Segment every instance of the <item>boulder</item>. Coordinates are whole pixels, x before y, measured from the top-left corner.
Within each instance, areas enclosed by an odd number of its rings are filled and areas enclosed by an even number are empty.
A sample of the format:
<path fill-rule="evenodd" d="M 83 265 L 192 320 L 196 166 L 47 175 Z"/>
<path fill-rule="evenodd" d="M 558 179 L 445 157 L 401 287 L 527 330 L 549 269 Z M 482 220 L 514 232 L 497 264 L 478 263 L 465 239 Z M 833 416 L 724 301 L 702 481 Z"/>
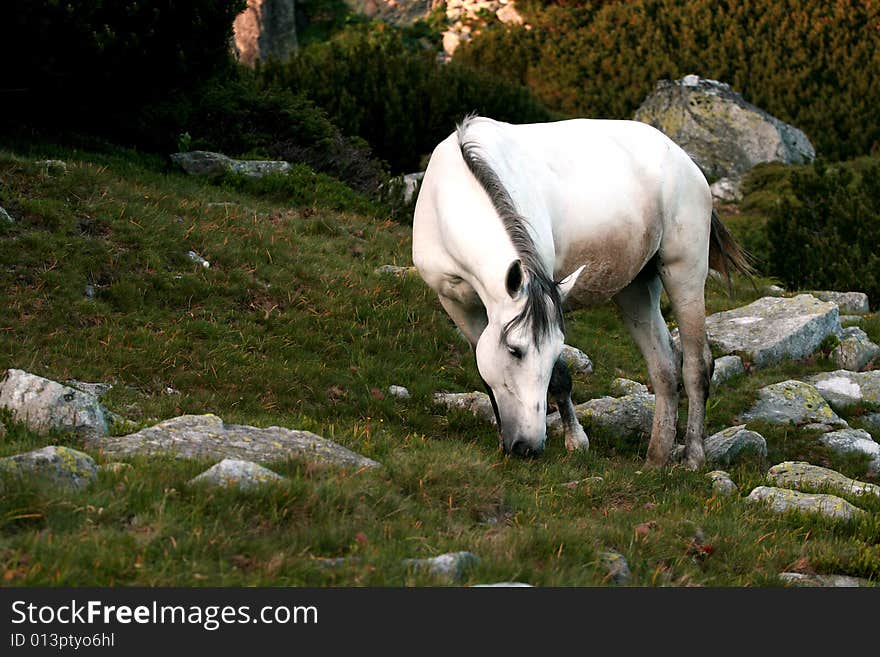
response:
<path fill-rule="evenodd" d="M 234 488 L 249 490 L 268 484 L 282 482 L 286 480 L 276 473 L 258 464 L 246 460 L 226 458 L 189 481 L 189 485 L 204 485 Z"/>
<path fill-rule="evenodd" d="M 757 367 L 765 367 L 787 359 L 797 360 L 805 358 L 814 353 L 828 336 L 840 332 L 837 306 L 830 302 L 823 302 L 810 295 L 798 295 L 792 298 L 776 297 L 764 297 L 743 307 L 710 315 L 706 320 L 706 329 L 711 346 L 726 355 L 737 354 Z"/>
<path fill-rule="evenodd" d="M 655 89 L 635 112 L 634 119 L 652 125 L 665 133 L 685 150 L 709 178 L 737 178 L 759 163 L 777 161 L 789 164 L 805 163 L 815 159 L 815 149 L 803 132 L 749 103 L 727 84 L 693 75 L 689 75 L 678 81 L 660 80 Z"/>
<path fill-rule="evenodd" d="M 704 445 L 707 462 L 714 465 L 729 465 L 736 462 L 741 454 L 750 453 L 765 458 L 767 454 L 766 440 L 759 433 L 747 430 L 744 424 L 725 429 L 706 438 Z"/>
<path fill-rule="evenodd" d="M 602 397 L 575 406 L 576 416 L 588 434 L 593 429 L 601 429 L 628 440 L 640 440 L 650 436 L 655 408 L 655 395 L 646 393 L 617 397 Z M 561 419 L 558 412 L 547 416 L 548 434 L 557 437 L 564 435 Z"/>
<path fill-rule="evenodd" d="M 762 420 L 770 423 L 801 426 L 806 425 L 819 425 L 835 428 L 847 428 L 848 424 L 836 414 L 815 387 L 800 381 L 788 380 L 761 388 L 758 392 L 758 399 L 752 407 L 740 416 L 740 421 L 749 422 L 756 420 Z"/>
<path fill-rule="evenodd" d="M 63 446 L 50 446 L 0 459 L 0 472 L 37 480 L 55 487 L 78 490 L 83 489 L 96 480 L 98 471 L 97 463 L 88 454 Z"/>
<path fill-rule="evenodd" d="M 260 177 L 270 174 L 283 174 L 290 171 L 291 166 L 288 162 L 265 160 L 236 160 L 220 153 L 205 151 L 190 151 L 171 154 L 172 161 L 186 171 L 190 175 L 202 177 L 215 177 L 228 173 L 239 174 L 250 177 Z"/>
<path fill-rule="evenodd" d="M 565 362 L 573 375 L 586 376 L 593 373 L 594 367 L 590 357 L 580 350 L 569 345 L 564 344 L 560 356 Z"/>
<path fill-rule="evenodd" d="M 253 68 L 259 60 L 271 58 L 284 62 L 298 50 L 296 27 L 295 0 L 247 0 L 247 6 L 233 21 L 233 40 L 236 53 L 240 62 L 245 65 Z"/>
<path fill-rule="evenodd" d="M 263 465 L 292 458 L 300 458 L 323 465 L 345 466 L 358 468 L 375 467 L 380 464 L 327 439 L 307 431 L 300 431 L 274 426 L 263 428 L 241 425 L 226 424 L 216 415 L 185 415 L 170 419 L 126 436 L 104 438 L 90 442 L 93 447 L 114 458 L 121 458 L 139 455 L 169 455 L 185 459 L 218 459 L 229 458 L 247 460 Z"/>
<path fill-rule="evenodd" d="M 95 438 L 108 434 L 108 415 L 96 396 L 18 369 L 9 369 L 0 384 L 0 406 L 10 410 L 14 419 L 25 424 L 32 431 L 43 434 L 53 431 L 72 433 L 84 438 Z"/>
<path fill-rule="evenodd" d="M 880 354 L 880 346 L 872 342 L 864 331 L 856 326 L 851 326 L 842 329 L 839 335 L 839 344 L 830 352 L 830 357 L 837 367 L 845 370 L 856 371 L 861 370 Z"/>
<path fill-rule="evenodd" d="M 720 470 L 710 471 L 706 476 L 712 481 L 712 490 L 713 494 L 719 497 L 727 497 L 735 495 L 738 491 L 738 488 L 726 471 Z"/>
<path fill-rule="evenodd" d="M 436 557 L 424 559 L 404 559 L 404 565 L 415 570 L 426 571 L 433 576 L 453 582 L 461 581 L 468 570 L 480 564 L 480 559 L 471 552 L 460 551 L 458 552 L 442 554 Z"/>
<path fill-rule="evenodd" d="M 600 554 L 600 561 L 602 565 L 606 570 L 608 574 L 605 579 L 613 584 L 617 586 L 626 586 L 630 584 L 631 578 L 631 573 L 625 556 L 621 553 L 615 550 L 607 550 Z"/>
<path fill-rule="evenodd" d="M 728 380 L 734 377 L 745 373 L 745 368 L 742 360 L 739 356 L 733 355 L 718 357 L 714 362 L 714 368 L 711 380 L 711 384 L 716 387 Z"/>
<path fill-rule="evenodd" d="M 849 315 L 863 315 L 869 313 L 869 300 L 867 294 L 860 292 L 841 292 L 824 290 L 822 291 L 809 291 L 808 293 L 823 301 L 835 303 L 838 306 L 840 314 Z"/>
<path fill-rule="evenodd" d="M 611 384 L 611 390 L 613 395 L 618 396 L 622 396 L 648 393 L 648 388 L 646 385 L 636 381 L 624 378 L 615 378 Z"/>
<path fill-rule="evenodd" d="M 449 409 L 455 409 L 465 411 L 472 414 L 477 417 L 494 425 L 496 422 L 494 411 L 490 400 L 487 394 L 479 391 L 465 393 L 435 393 L 433 397 L 434 403 Z"/>
<path fill-rule="evenodd" d="M 785 583 L 793 586 L 806 587 L 871 587 L 877 586 L 867 579 L 844 575 L 834 574 L 823 575 L 792 572 L 784 572 L 779 575 L 779 579 Z"/>
<path fill-rule="evenodd" d="M 836 471 L 805 462 L 795 461 L 786 461 L 771 467 L 768 473 L 768 480 L 780 487 L 801 490 L 833 490 L 840 493 L 858 496 L 867 495 L 880 496 L 880 486 L 852 479 Z"/>
<path fill-rule="evenodd" d="M 846 370 L 837 370 L 806 377 L 806 381 L 814 385 L 819 394 L 837 411 L 846 411 L 859 404 L 880 405 L 880 370 L 876 370 L 864 372 L 854 372 Z"/>
<path fill-rule="evenodd" d="M 869 458 L 868 467 L 871 472 L 880 474 L 880 446 L 866 430 L 848 428 L 823 434 L 819 437 L 819 441 L 838 454 L 863 454 Z"/>
<path fill-rule="evenodd" d="M 839 497 L 827 494 L 810 494 L 788 489 L 764 486 L 759 486 L 752 490 L 747 499 L 752 502 L 767 504 L 772 511 L 779 513 L 794 511 L 812 514 L 818 514 L 831 518 L 847 520 L 863 516 L 867 513 Z"/>

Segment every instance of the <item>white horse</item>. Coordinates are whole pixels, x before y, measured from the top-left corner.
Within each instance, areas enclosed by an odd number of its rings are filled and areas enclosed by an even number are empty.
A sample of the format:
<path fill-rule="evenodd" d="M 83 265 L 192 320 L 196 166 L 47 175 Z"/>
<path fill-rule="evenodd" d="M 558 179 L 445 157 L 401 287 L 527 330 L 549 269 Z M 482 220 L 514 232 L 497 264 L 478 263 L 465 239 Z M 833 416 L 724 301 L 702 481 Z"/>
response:
<path fill-rule="evenodd" d="M 563 309 L 580 308 L 611 298 L 617 303 L 627 327 L 646 360 L 657 401 L 646 462 L 654 467 L 667 465 L 675 437 L 680 378 L 689 399 L 685 459 L 692 469 L 704 465 L 704 416 L 713 363 L 705 332 L 704 288 L 709 266 L 728 276 L 730 268 L 749 272 L 748 259 L 713 212 L 711 193 L 704 175 L 682 149 L 656 129 L 640 122 L 582 119 L 516 126 L 480 117 L 468 117 L 433 152 L 416 202 L 413 229 L 413 261 L 426 283 L 438 294 L 442 306 L 474 348 L 478 368 L 493 404 L 503 450 L 523 455 L 540 455 L 546 443 L 547 393 L 560 411 L 567 449 L 587 448 L 590 442 L 577 419 L 570 396 L 572 382 L 560 353 L 564 342 Z M 682 356 L 678 361 L 660 307 L 661 283 L 667 292 L 680 329 Z"/>

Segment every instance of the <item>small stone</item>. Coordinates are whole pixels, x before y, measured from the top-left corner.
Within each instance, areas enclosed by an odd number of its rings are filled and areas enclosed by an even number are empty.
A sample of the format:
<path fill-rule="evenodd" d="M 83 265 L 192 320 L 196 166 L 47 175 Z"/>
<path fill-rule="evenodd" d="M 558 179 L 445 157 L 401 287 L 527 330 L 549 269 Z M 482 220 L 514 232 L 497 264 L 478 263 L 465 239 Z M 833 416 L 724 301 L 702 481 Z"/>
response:
<path fill-rule="evenodd" d="M 655 398 L 653 394 L 642 393 L 620 397 L 604 397 L 591 400 L 575 406 L 575 413 L 577 418 L 587 432 L 596 428 L 616 434 L 622 438 L 634 441 L 638 441 L 650 436 L 655 406 Z M 557 412 L 547 416 L 548 433 L 556 438 L 564 433 L 560 416 Z"/>
<path fill-rule="evenodd" d="M 612 381 L 611 388 L 612 394 L 616 396 L 623 396 L 644 393 L 648 393 L 648 387 L 640 382 L 624 378 L 617 378 Z"/>
<path fill-rule="evenodd" d="M 170 386 L 166 386 L 163 391 L 165 395 L 170 396 L 176 396 L 181 394 L 182 393 L 178 390 Z"/>
<path fill-rule="evenodd" d="M 863 315 L 869 313 L 869 300 L 866 294 L 859 292 L 814 291 L 809 291 L 810 294 L 823 301 L 835 303 L 838 307 L 841 314 L 858 315 Z"/>
<path fill-rule="evenodd" d="M 736 355 L 729 355 L 718 358 L 714 362 L 714 367 L 711 384 L 716 387 L 722 383 L 734 377 L 745 373 L 745 368 L 742 359 Z"/>
<path fill-rule="evenodd" d="M 594 367 L 590 357 L 580 350 L 569 345 L 564 345 L 560 355 L 568 366 L 571 373 L 582 376 L 586 376 L 593 373 Z"/>
<path fill-rule="evenodd" d="M 799 573 L 793 572 L 784 572 L 779 575 L 780 580 L 790 585 L 804 587 L 871 587 L 876 586 L 871 581 L 866 579 L 844 575 L 834 574 L 827 575 Z"/>
<path fill-rule="evenodd" d="M 864 430 L 848 428 L 823 434 L 819 438 L 820 442 L 824 444 L 837 454 L 863 454 L 869 457 L 868 467 L 870 472 L 880 473 L 880 444 L 873 440 L 871 434 Z"/>
<path fill-rule="evenodd" d="M 749 453 L 765 458 L 767 454 L 767 447 L 765 438 L 758 433 L 747 429 L 744 424 L 725 429 L 707 438 L 704 444 L 707 462 L 717 465 L 729 465 L 737 461 L 742 454 Z"/>
<path fill-rule="evenodd" d="M 786 295 L 786 290 L 782 287 L 778 285 L 773 284 L 762 287 L 762 293 L 768 296 L 779 297 Z"/>
<path fill-rule="evenodd" d="M 858 496 L 867 495 L 880 496 L 880 486 L 852 479 L 836 471 L 804 462 L 785 461 L 771 467 L 768 473 L 768 479 L 779 486 L 786 488 L 794 488 L 799 490 L 810 489 L 816 490 L 831 489 L 837 492 Z"/>
<path fill-rule="evenodd" d="M 767 504 L 771 510 L 777 513 L 782 513 L 792 511 L 823 515 L 830 518 L 843 519 L 847 520 L 865 515 L 865 511 L 854 506 L 842 498 L 827 494 L 810 494 L 787 489 L 764 486 L 759 486 L 752 490 L 747 499 L 752 502 L 759 502 Z"/>
<path fill-rule="evenodd" d="M 726 497 L 735 495 L 738 491 L 738 488 L 726 471 L 720 470 L 714 470 L 706 475 L 712 482 L 712 488 L 713 494 L 719 497 Z"/>
<path fill-rule="evenodd" d="M 97 464 L 88 454 L 62 446 L 49 446 L 36 450 L 0 459 L 0 471 L 28 478 L 36 477 L 40 481 L 60 488 L 80 490 L 85 488 L 97 478 Z"/>
<path fill-rule="evenodd" d="M 600 559 L 601 563 L 608 573 L 608 577 L 613 584 L 617 586 L 625 586 L 629 584 L 631 580 L 631 573 L 625 556 L 616 550 L 608 550 L 600 553 Z"/>
<path fill-rule="evenodd" d="M 209 469 L 189 481 L 189 485 L 196 485 L 205 484 L 213 486 L 233 487 L 243 490 L 250 490 L 266 484 L 282 482 L 286 480 L 276 473 L 264 467 L 250 461 L 227 458 L 216 464 Z"/>
<path fill-rule="evenodd" d="M 407 559 L 403 562 L 405 566 L 418 570 L 427 571 L 433 576 L 455 582 L 460 581 L 464 578 L 466 571 L 480 564 L 480 559 L 472 553 L 467 551 L 460 551 L 451 553 L 442 554 L 436 557 L 425 559 Z"/>
<path fill-rule="evenodd" d="M 219 176 L 225 173 L 232 173 L 252 177 L 260 177 L 271 174 L 284 174 L 290 172 L 291 166 L 288 162 L 263 160 L 236 160 L 222 154 L 208 151 L 192 151 L 172 154 L 170 159 L 191 175 L 210 177 Z"/>
<path fill-rule="evenodd" d="M 89 299 L 94 299 L 96 295 L 96 287 L 92 284 L 86 284 L 84 288 L 84 296 Z"/>
<path fill-rule="evenodd" d="M 496 425 L 496 420 L 493 408 L 490 400 L 487 394 L 479 391 L 475 391 L 468 393 L 434 393 L 433 400 L 436 405 L 444 406 L 448 409 L 455 409 L 469 412 L 478 418 Z"/>
<path fill-rule="evenodd" d="M 736 203 L 742 200 L 743 196 L 742 189 L 742 179 L 738 177 L 733 178 L 722 178 L 718 180 L 709 187 L 713 197 L 719 201 L 727 203 Z"/>
<path fill-rule="evenodd" d="M 407 399 L 411 396 L 409 391 L 406 387 L 395 385 L 391 385 L 388 389 L 389 394 L 394 397 L 401 399 Z"/>
<path fill-rule="evenodd" d="M 57 176 L 67 174 L 67 165 L 64 161 L 56 159 L 37 160 L 35 164 L 43 168 L 45 173 L 50 176 Z"/>
<path fill-rule="evenodd" d="M 788 380 L 761 388 L 758 392 L 758 401 L 742 415 L 740 421 L 749 422 L 756 420 L 762 420 L 773 424 L 792 425 L 798 426 L 811 423 L 827 425 L 838 428 L 845 428 L 849 425 L 836 414 L 825 400 L 816 387 L 800 381 Z"/>
<path fill-rule="evenodd" d="M 880 354 L 880 346 L 872 342 L 864 331 L 860 327 L 852 326 L 842 329 L 838 336 L 839 344 L 830 352 L 830 357 L 837 367 L 843 369 L 851 371 L 859 371 L 865 367 Z"/>
<path fill-rule="evenodd" d="M 190 250 L 186 254 L 189 259 L 195 263 L 200 265 L 205 268 L 209 268 L 211 263 L 194 251 Z"/>
<path fill-rule="evenodd" d="M 398 277 L 405 277 L 418 274 L 418 270 L 414 267 L 410 266 L 399 266 L 387 264 L 376 268 L 374 272 L 381 275 L 388 275 Z"/>
<path fill-rule="evenodd" d="M 11 215 L 0 205 L 0 223 L 4 223 L 11 224 L 15 223 L 15 221 Z"/>

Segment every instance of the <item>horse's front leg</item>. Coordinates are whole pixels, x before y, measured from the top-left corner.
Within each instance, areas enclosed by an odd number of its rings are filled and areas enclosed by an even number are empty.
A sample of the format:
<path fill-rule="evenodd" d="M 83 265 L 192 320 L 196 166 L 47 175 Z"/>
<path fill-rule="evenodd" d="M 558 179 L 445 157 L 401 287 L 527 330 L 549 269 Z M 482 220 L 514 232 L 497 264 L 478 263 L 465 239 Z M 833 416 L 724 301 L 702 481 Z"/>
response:
<path fill-rule="evenodd" d="M 576 416 L 575 409 L 571 399 L 572 382 L 568 367 L 563 358 L 559 357 L 556 362 L 552 371 L 548 392 L 559 412 L 564 431 L 566 448 L 570 451 L 579 450 L 587 450 L 589 446 L 589 441 L 587 436 Z"/>

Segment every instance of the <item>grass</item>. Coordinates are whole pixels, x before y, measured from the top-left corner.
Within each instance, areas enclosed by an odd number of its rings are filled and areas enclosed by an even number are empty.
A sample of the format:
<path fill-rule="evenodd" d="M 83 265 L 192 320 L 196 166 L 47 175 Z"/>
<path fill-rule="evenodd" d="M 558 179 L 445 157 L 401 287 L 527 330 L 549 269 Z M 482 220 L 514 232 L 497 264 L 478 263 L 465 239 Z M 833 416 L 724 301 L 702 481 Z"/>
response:
<path fill-rule="evenodd" d="M 769 439 L 768 461 L 748 460 L 730 471 L 742 496 L 715 498 L 705 473 L 643 471 L 645 444 L 615 447 L 595 438 L 589 454 L 569 454 L 557 440 L 539 460 L 526 461 L 501 455 L 492 428 L 462 413 L 444 414 L 430 403 L 432 392 L 481 389 L 472 356 L 426 287 L 416 278 L 394 278 L 373 273 L 379 264 L 410 264 L 410 228 L 388 220 L 381 209 L 332 180 L 299 169 L 293 178 L 258 183 L 229 179 L 210 184 L 183 176 L 159 159 L 123 151 L 87 152 L 42 145 L 0 154 L 0 203 L 17 221 L 0 227 L 0 368 L 16 367 L 60 381 L 70 378 L 116 384 L 104 401 L 110 409 L 142 425 L 184 413 L 216 413 L 229 422 L 308 429 L 382 462 L 384 467 L 363 473 L 319 467 L 297 460 L 272 466 L 289 481 L 249 493 L 187 487 L 186 482 L 211 464 L 163 459 L 133 459 L 131 470 L 101 473 L 96 484 L 78 493 L 55 492 L 30 481 L 7 485 L 0 501 L 0 568 L 5 585 L 79 585 L 417 586 L 443 583 L 404 565 L 403 559 L 469 549 L 481 558 L 463 583 L 517 580 L 545 586 L 598 586 L 610 583 L 600 555 L 611 548 L 627 556 L 634 585 L 772 586 L 782 570 L 832 572 L 880 579 L 880 500 L 859 500 L 872 514 L 859 522 L 839 523 L 797 515 L 776 516 L 741 499 L 778 460 L 802 458 L 864 478 L 865 462 L 832 455 L 790 428 L 756 427 Z M 610 382 L 619 375 L 647 382 L 646 367 L 610 305 L 569 316 L 567 340 L 594 358 L 595 375 L 575 382 L 575 402 L 610 393 Z M 709 431 L 729 426 L 764 384 L 829 368 L 821 356 L 812 362 L 784 364 L 730 381 L 709 400 Z M 0 457 L 51 444 L 81 446 L 71 436 L 35 436 L 7 416 Z M 731 298 L 720 284 L 710 283 L 707 302 L 713 311 L 742 305 L 760 296 L 759 289 L 738 280 Z M 36 162 L 44 157 L 65 159 L 68 174 L 52 177 Z M 412 398 L 398 401 L 386 393 L 391 383 L 408 386 Z M 880 340 L 880 322 L 876 316 L 862 323 L 873 340 Z M 187 259 L 190 249 L 211 262 L 207 269 Z M 570 487 L 566 483 L 598 475 L 603 479 Z M 332 568 L 321 559 L 341 557 L 347 561 Z"/>

